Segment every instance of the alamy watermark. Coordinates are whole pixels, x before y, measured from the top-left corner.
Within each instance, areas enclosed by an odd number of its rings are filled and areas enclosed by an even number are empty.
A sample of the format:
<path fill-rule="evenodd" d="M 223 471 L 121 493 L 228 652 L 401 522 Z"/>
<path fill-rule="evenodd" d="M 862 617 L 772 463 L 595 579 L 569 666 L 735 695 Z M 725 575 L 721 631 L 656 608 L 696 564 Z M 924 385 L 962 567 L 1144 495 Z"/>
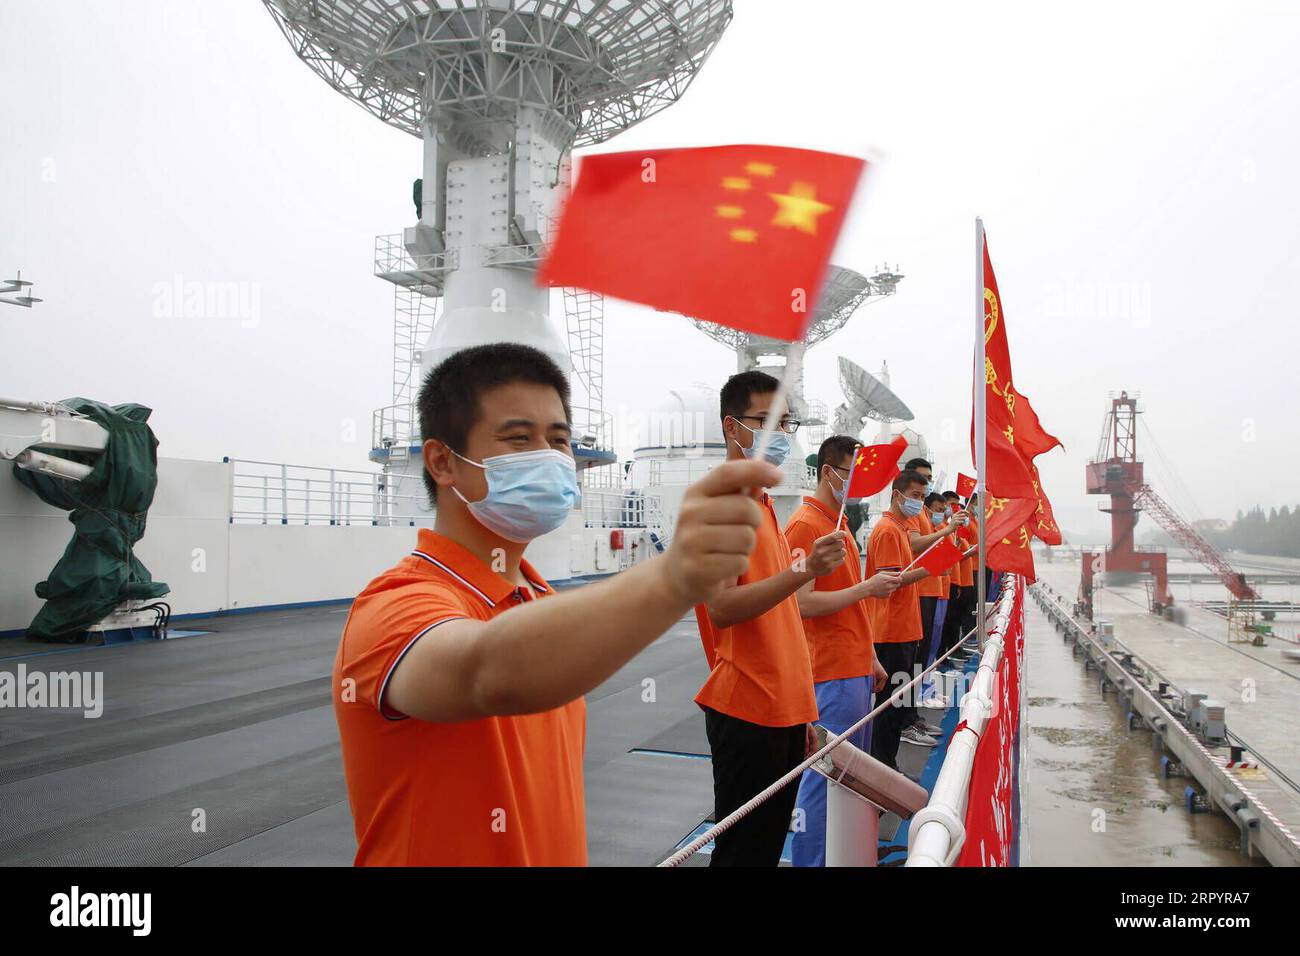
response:
<path fill-rule="evenodd" d="M 178 273 L 169 281 L 155 283 L 152 288 L 152 314 L 157 318 L 170 319 L 237 320 L 241 328 L 256 328 L 261 322 L 261 283 L 242 281 L 188 281 Z"/>
<path fill-rule="evenodd" d="M 93 720 L 103 714 L 103 672 L 59 672 L 28 671 L 26 664 L 20 663 L 14 672 L 0 671 L 0 709 L 54 709 L 81 710 L 84 718 Z"/>

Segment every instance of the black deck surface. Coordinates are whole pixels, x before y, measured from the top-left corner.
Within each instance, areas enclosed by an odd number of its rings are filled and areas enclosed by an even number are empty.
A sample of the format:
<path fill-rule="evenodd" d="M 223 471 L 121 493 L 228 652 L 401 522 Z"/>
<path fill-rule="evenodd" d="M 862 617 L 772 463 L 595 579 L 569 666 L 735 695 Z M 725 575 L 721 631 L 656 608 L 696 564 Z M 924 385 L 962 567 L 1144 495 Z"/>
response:
<path fill-rule="evenodd" d="M 0 670 L 103 671 L 105 704 L 102 717 L 87 720 L 80 712 L 0 709 L 0 865 L 348 865 L 355 848 L 328 688 L 330 668 L 348 608 L 335 606 L 251 613 L 189 622 L 183 627 L 211 633 L 161 642 L 68 649 L 16 639 L 0 640 Z M 707 753 L 702 716 L 692 699 L 707 673 L 694 621 L 689 616 L 588 697 L 586 784 L 589 854 L 592 865 L 653 865 L 708 816 L 712 801 L 710 761 L 676 754 Z"/>

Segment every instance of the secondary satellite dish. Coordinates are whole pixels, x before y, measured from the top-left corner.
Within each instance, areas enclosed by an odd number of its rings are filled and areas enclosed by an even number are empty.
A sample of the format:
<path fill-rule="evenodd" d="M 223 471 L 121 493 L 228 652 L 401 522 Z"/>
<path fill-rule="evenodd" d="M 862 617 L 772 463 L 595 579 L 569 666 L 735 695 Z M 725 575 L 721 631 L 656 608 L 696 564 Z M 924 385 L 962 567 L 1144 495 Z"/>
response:
<path fill-rule="evenodd" d="M 869 419 L 884 423 L 899 421 L 912 421 L 915 416 L 885 383 L 847 358 L 840 355 L 838 360 L 840 384 L 847 402 L 839 406 L 835 413 L 835 425 L 837 433 L 856 436 L 862 427 L 864 420 Z"/>
<path fill-rule="evenodd" d="M 901 276 L 882 273 L 870 279 L 850 269 L 830 264 L 815 311 L 804 337 L 804 344 L 809 347 L 824 340 L 844 326 L 860 306 L 871 296 L 884 296 L 893 294 Z M 755 343 L 776 343 L 776 340 L 709 322 L 692 319 L 693 324 L 711 338 L 734 349 L 752 348 Z"/>

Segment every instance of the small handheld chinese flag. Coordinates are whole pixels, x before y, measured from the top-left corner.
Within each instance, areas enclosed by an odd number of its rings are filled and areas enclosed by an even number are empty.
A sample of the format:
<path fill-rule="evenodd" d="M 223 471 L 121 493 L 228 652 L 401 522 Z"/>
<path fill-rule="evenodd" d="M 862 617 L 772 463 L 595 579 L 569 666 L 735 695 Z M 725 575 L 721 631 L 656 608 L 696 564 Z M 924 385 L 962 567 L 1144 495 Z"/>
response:
<path fill-rule="evenodd" d="M 977 483 L 975 479 L 962 473 L 958 473 L 956 484 L 956 492 L 961 497 L 967 499 L 975 492 Z"/>
<path fill-rule="evenodd" d="M 812 314 L 836 240 L 865 163 L 849 156 L 775 146 L 738 145 L 601 154 L 585 157 L 538 280 L 545 285 L 574 286 L 782 340 L 800 341 Z"/>
<path fill-rule="evenodd" d="M 951 542 L 949 537 L 945 536 L 920 555 L 913 563 L 929 571 L 932 576 L 938 577 L 963 558 L 963 550 Z"/>
<path fill-rule="evenodd" d="M 883 489 L 901 473 L 896 463 L 907 448 L 907 439 L 900 435 L 890 443 L 861 447 L 854 459 L 853 468 L 845 494 L 846 499 L 868 497 Z"/>

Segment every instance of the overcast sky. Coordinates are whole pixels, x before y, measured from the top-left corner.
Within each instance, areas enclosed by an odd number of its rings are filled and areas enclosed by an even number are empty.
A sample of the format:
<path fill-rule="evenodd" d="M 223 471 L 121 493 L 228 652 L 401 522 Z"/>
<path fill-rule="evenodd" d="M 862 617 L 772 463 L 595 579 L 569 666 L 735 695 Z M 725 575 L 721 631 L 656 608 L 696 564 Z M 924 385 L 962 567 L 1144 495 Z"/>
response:
<path fill-rule="evenodd" d="M 1148 441 L 1143 448 L 1152 484 L 1197 519 L 1300 501 L 1296 354 L 1300 205 L 1300 3 L 911 3 L 739 0 L 735 20 L 683 101 L 598 148 L 603 150 L 755 142 L 879 154 L 834 260 L 868 275 L 885 261 L 907 275 L 894 298 L 869 306 L 807 357 L 809 397 L 839 403 L 834 360 L 843 353 L 873 371 L 888 360 L 896 389 L 949 470 L 968 469 L 969 359 L 973 338 L 973 217 L 984 216 L 1004 303 L 1017 383 L 1065 446 L 1039 461 L 1066 532 L 1103 527 L 1082 482 L 1112 389 L 1140 390 L 1151 431 L 1181 480 L 1180 488 Z M 0 16 L 0 275 L 22 269 L 45 302 L 30 311 L 0 305 L 0 395 L 47 400 L 77 396 L 150 405 L 162 455 L 196 458 L 240 457 L 364 469 L 371 410 L 391 401 L 392 287 L 370 275 L 374 238 L 412 224 L 411 180 L 420 174 L 420 144 L 349 103 L 297 60 L 260 2 L 3 0 Z M 718 382 L 734 370 L 734 357 L 680 319 L 617 303 L 609 308 L 606 348 L 607 407 L 634 411 L 658 404 L 669 386 Z M 160 307 L 160 295 L 177 282 L 240 283 L 246 307 L 225 318 Z"/>

